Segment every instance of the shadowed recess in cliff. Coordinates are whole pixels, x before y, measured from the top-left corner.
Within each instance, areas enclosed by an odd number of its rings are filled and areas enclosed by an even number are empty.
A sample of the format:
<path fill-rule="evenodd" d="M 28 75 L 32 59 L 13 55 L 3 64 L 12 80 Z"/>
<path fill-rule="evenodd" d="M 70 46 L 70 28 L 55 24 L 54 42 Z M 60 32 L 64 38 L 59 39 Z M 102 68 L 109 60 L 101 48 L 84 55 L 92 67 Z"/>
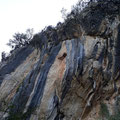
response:
<path fill-rule="evenodd" d="M 35 64 L 33 68 L 26 77 L 23 81 L 18 88 L 18 89 L 14 97 L 13 98 L 11 104 L 15 107 L 10 108 L 12 112 L 12 114 L 19 112 L 17 113 L 19 113 L 23 111 L 27 103 L 27 101 L 28 101 L 32 91 L 35 91 L 33 90 L 34 88 L 36 79 L 40 71 L 42 62 L 45 54 L 46 52 L 44 48 L 41 52 L 39 61 Z"/>
<path fill-rule="evenodd" d="M 30 46 L 26 46 L 28 47 L 25 47 L 16 52 L 15 56 L 13 56 L 15 57 L 11 59 L 13 60 L 11 60 L 7 63 L 8 64 L 2 67 L 4 68 L 1 68 L 0 73 L 0 84 L 1 84 L 3 79 L 6 74 L 10 74 L 12 72 L 21 64 L 22 64 L 22 63 L 28 56 L 33 50 L 34 49 Z"/>
<path fill-rule="evenodd" d="M 83 68 L 83 64 L 84 52 L 84 47 L 81 42 L 80 39 L 71 39 L 73 40 L 68 41 L 70 40 L 66 41 L 67 54 L 66 63 L 66 69 L 63 81 L 63 88 L 62 88 L 63 90 L 61 98 L 61 102 L 62 102 L 64 98 L 67 93 L 67 92 L 69 89 L 71 85 L 71 81 L 72 81 L 74 75 L 76 78 L 81 74 Z"/>
<path fill-rule="evenodd" d="M 27 118 L 28 117 L 30 117 L 30 112 L 27 111 L 31 111 L 32 112 L 31 110 L 35 109 L 39 104 L 40 106 L 40 102 L 43 94 L 44 88 L 46 81 L 47 75 L 52 64 L 53 64 L 56 57 L 61 47 L 61 44 L 59 44 L 59 45 L 52 48 L 51 53 L 51 54 L 42 67 L 41 66 L 43 59 L 42 59 L 44 56 L 46 52 L 46 49 L 42 49 L 44 50 L 42 51 L 40 59 L 36 65 L 35 63 L 34 69 L 31 71 L 23 82 L 21 87 L 20 88 L 18 92 L 14 97 L 13 101 L 12 102 L 12 106 L 15 106 L 11 108 L 12 114 L 18 113 L 22 113 L 25 108 L 25 106 L 27 107 L 28 107 L 25 112 L 29 113 L 28 114 Z M 27 106 L 26 106 L 26 102 L 27 103 L 32 91 L 33 91 L 33 93 L 31 101 L 29 101 L 29 105 Z M 37 79 L 37 83 L 35 85 L 35 83 Z M 33 89 L 35 86 L 35 90 Z"/>
<path fill-rule="evenodd" d="M 31 109 L 35 108 L 40 105 L 44 89 L 47 77 L 48 71 L 49 73 L 50 68 L 54 62 L 55 59 L 61 47 L 61 44 L 58 45 L 52 48 L 51 53 L 49 57 L 42 68 L 41 68 L 39 77 L 38 78 L 38 79 L 34 93 L 33 97 L 28 108 L 28 111 Z"/>
<path fill-rule="evenodd" d="M 28 99 L 29 99 L 29 97 L 33 89 L 37 75 L 39 74 L 40 64 L 40 60 L 36 65 L 35 63 L 34 69 L 31 71 L 30 72 L 25 79 L 20 87 L 19 89 L 18 87 L 18 90 L 16 94 L 13 99 L 12 104 L 12 106 L 14 106 L 12 109 L 13 114 L 14 113 L 18 112 L 22 112 L 25 107 L 26 104 Z"/>
<path fill-rule="evenodd" d="M 115 46 L 114 44 L 115 50 L 115 56 L 114 67 L 113 65 L 114 69 L 113 67 L 114 74 L 113 72 L 114 76 L 116 76 L 117 72 L 120 71 L 120 23 L 118 26 L 118 30 L 117 39 L 115 41 Z"/>

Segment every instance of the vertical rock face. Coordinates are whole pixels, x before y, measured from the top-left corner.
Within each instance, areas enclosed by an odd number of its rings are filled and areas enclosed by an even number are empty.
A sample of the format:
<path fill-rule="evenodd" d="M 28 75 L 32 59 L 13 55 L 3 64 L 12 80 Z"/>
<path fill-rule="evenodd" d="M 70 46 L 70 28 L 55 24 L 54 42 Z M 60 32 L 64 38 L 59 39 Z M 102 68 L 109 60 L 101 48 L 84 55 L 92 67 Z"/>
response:
<path fill-rule="evenodd" d="M 93 16 L 91 16 L 92 9 L 85 8 L 80 19 L 82 22 L 80 26 L 82 32 L 76 37 L 71 38 L 73 33 L 69 35 L 71 37 L 66 36 L 62 37 L 58 35 L 59 38 L 66 38 L 60 40 L 56 45 L 55 41 L 50 42 L 46 37 L 46 42 L 40 50 L 31 47 L 30 45 L 26 47 L 22 48 L 14 54 L 10 60 L 5 64 L 0 67 L 0 120 L 85 120 L 110 119 L 115 118 L 115 120 L 119 120 L 120 118 L 118 114 L 120 111 L 120 95 L 119 97 L 120 89 L 120 44 L 120 18 L 119 14 L 111 15 L 107 16 L 104 12 L 102 13 L 101 9 L 95 8 Z M 119 4 L 115 4 L 111 10 L 114 11 L 117 6 Z M 95 24 L 89 23 L 93 20 Z"/>

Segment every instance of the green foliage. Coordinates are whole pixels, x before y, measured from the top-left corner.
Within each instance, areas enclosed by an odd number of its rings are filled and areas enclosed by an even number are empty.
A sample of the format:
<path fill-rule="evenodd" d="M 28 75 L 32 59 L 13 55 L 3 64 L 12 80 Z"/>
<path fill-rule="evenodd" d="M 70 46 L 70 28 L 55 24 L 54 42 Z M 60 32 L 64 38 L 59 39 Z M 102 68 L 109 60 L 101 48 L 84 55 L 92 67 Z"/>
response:
<path fill-rule="evenodd" d="M 42 31 L 41 29 L 41 32 L 38 33 L 33 36 L 33 38 L 30 43 L 32 46 L 41 50 L 44 48 L 47 48 L 48 42 L 50 43 L 50 42 L 54 43 L 52 42 L 57 43 L 58 41 L 58 36 L 56 28 L 51 26 L 49 26 L 45 27 Z"/>
<path fill-rule="evenodd" d="M 116 102 L 115 110 L 115 114 L 110 116 L 109 120 L 120 120 L 120 97 L 117 97 Z"/>
<path fill-rule="evenodd" d="M 110 115 L 109 112 L 107 105 L 103 103 L 101 103 L 100 109 L 100 113 L 99 113 L 101 117 L 108 118 L 109 118 Z"/>
<path fill-rule="evenodd" d="M 24 120 L 23 117 L 22 113 L 19 113 L 15 114 L 10 114 L 10 118 L 9 116 L 8 120 Z"/>
<path fill-rule="evenodd" d="M 26 118 L 34 111 L 31 110 L 23 114 L 22 112 L 14 113 L 10 112 L 9 115 L 10 115 L 8 119 L 9 120 L 26 120 Z"/>
<path fill-rule="evenodd" d="M 6 59 L 6 54 L 4 50 L 1 54 L 2 61 L 5 61 Z"/>
<path fill-rule="evenodd" d="M 61 11 L 62 17 L 64 20 L 67 18 L 67 10 L 64 8 L 63 7 Z"/>
<path fill-rule="evenodd" d="M 117 114 L 110 116 L 108 120 L 120 120 L 120 113 L 117 113 Z"/>
<path fill-rule="evenodd" d="M 40 34 L 35 34 L 33 37 L 32 41 L 30 43 L 31 45 L 37 48 L 39 48 L 42 40 L 41 39 L 39 35 Z"/>
<path fill-rule="evenodd" d="M 120 120 L 120 111 L 117 111 L 117 113 L 113 115 L 110 115 L 109 112 L 107 105 L 105 103 L 101 103 L 100 111 L 99 116 L 100 114 L 100 119 L 98 120 L 105 120 L 103 119 L 108 120 Z"/>
<path fill-rule="evenodd" d="M 7 45 L 13 48 L 13 49 L 22 47 L 26 45 L 27 44 L 29 44 L 33 36 L 33 29 L 28 29 L 27 28 L 26 33 L 19 33 L 19 32 L 14 34 L 13 37 L 13 39 L 10 39 L 8 44 L 7 42 Z"/>
<path fill-rule="evenodd" d="M 8 120 L 26 120 L 27 117 L 31 115 L 31 113 L 33 113 L 35 109 L 36 108 L 27 109 L 29 110 L 25 113 L 21 112 L 23 111 L 19 112 L 21 111 L 15 112 L 12 111 L 15 109 L 15 105 L 11 104 L 9 107 L 9 111 L 10 109 L 9 114 L 9 115 L 7 119 Z"/>

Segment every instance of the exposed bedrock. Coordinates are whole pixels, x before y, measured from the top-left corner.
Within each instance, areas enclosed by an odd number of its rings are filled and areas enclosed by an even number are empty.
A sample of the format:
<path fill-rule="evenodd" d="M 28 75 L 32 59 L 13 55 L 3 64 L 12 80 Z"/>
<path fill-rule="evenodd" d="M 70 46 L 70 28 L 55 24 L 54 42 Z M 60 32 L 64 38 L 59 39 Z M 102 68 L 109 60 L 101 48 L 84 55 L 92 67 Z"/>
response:
<path fill-rule="evenodd" d="M 107 16 L 104 12 L 99 9 L 95 8 L 94 10 L 97 9 L 91 16 L 91 11 L 87 10 L 82 13 L 80 26 L 81 32 L 78 30 L 77 37 L 73 37 L 75 33 L 71 33 L 58 37 L 61 38 L 64 36 L 64 38 L 54 43 L 56 41 L 49 41 L 46 36 L 42 37 L 46 39 L 46 41 L 42 47 L 42 49 L 37 49 L 29 46 L 22 48 L 14 54 L 14 56 L 5 64 L 0 67 L 0 120 L 95 120 L 99 119 L 108 120 L 112 120 L 112 117 L 118 117 L 114 120 L 119 120 L 120 116 L 117 116 L 120 110 L 120 55 L 120 17 L 117 12 L 111 17 L 112 12 Z M 110 11 L 116 11 L 116 7 L 114 6 Z M 58 34 L 62 35 L 59 31 Z M 37 48 L 38 48 L 39 44 L 38 43 Z M 109 14 L 109 8 L 108 11 Z"/>

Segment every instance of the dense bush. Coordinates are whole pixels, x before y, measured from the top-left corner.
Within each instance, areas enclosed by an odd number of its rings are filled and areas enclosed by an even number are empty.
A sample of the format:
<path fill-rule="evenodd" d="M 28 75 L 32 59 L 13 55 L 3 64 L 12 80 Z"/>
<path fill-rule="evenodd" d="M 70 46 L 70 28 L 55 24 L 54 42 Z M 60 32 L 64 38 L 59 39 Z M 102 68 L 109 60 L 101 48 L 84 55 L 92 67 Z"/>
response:
<path fill-rule="evenodd" d="M 7 53 L 3 52 L 1 54 L 1 60 L 4 61 L 6 60 L 6 54 Z"/>
<path fill-rule="evenodd" d="M 105 120 L 103 119 L 108 120 L 120 120 L 120 111 L 116 109 L 117 110 L 114 115 L 110 115 L 110 113 L 106 104 L 105 103 L 101 103 L 100 110 L 100 114 L 99 112 L 100 118 L 99 120 Z M 117 107 L 119 107 L 118 105 Z"/>
<path fill-rule="evenodd" d="M 19 32 L 14 34 L 13 37 L 13 39 L 11 39 L 10 38 L 9 43 L 6 44 L 14 49 L 22 47 L 28 44 L 29 44 L 32 39 L 33 35 L 33 29 L 28 29 L 27 28 L 26 33 L 19 33 Z"/>
<path fill-rule="evenodd" d="M 47 48 L 48 41 L 49 42 L 57 44 L 58 42 L 58 36 L 56 28 L 51 26 L 47 26 L 49 27 L 45 27 L 41 32 L 34 35 L 32 40 L 31 40 L 30 44 L 35 47 L 41 49 L 44 47 L 45 48 Z"/>
<path fill-rule="evenodd" d="M 104 118 L 108 119 L 110 115 L 109 112 L 107 105 L 105 103 L 101 103 L 100 109 L 100 113 L 99 113 L 102 119 Z"/>

